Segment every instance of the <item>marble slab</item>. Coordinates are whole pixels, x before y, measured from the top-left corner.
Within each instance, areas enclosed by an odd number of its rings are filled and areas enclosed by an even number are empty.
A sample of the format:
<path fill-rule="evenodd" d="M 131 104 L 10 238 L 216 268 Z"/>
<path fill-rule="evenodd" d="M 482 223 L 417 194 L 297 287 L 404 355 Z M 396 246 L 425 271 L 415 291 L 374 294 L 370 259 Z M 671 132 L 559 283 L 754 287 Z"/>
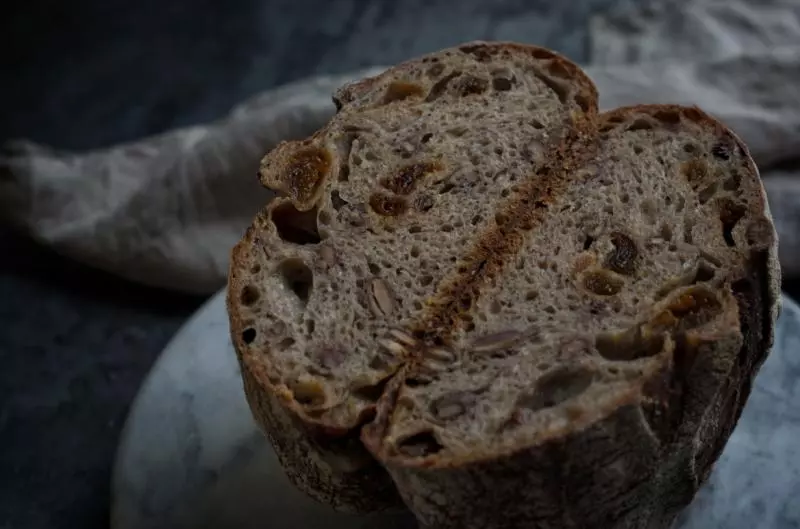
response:
<path fill-rule="evenodd" d="M 112 529 L 358 529 L 363 528 L 412 529 L 415 523 L 405 515 L 350 516 L 337 513 L 310 500 L 291 486 L 282 472 L 271 449 L 254 424 L 244 398 L 237 364 L 229 340 L 223 293 L 211 298 L 172 340 L 152 370 L 133 405 L 118 450 L 112 485 Z M 706 486 L 676 525 L 676 529 L 707 529 L 800 528 L 800 307 L 785 298 L 774 350 L 760 372 L 743 416 Z"/>

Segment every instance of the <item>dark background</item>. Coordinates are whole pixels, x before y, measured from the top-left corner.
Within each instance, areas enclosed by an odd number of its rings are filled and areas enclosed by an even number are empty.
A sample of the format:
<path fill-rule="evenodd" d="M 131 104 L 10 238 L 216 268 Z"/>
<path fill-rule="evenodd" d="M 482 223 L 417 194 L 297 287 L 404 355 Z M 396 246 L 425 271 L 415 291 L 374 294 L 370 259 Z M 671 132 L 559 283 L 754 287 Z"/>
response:
<path fill-rule="evenodd" d="M 586 23 L 591 13 L 620 3 L 612 0 L 585 0 L 559 3 L 543 0 L 490 1 L 306 0 L 36 0 L 3 7 L 0 16 L 0 56 L 2 60 L 0 141 L 20 136 L 61 148 L 82 149 L 112 144 L 184 125 L 214 119 L 247 96 L 276 85 L 317 73 L 338 73 L 373 64 L 389 64 L 428 51 L 475 38 L 520 40 L 552 47 L 580 62 L 587 62 Z M 137 286 L 58 257 L 5 227 L 0 227 L 0 528 L 100 528 L 108 526 L 110 470 L 116 444 L 129 405 L 147 371 L 170 337 L 203 299 Z"/>

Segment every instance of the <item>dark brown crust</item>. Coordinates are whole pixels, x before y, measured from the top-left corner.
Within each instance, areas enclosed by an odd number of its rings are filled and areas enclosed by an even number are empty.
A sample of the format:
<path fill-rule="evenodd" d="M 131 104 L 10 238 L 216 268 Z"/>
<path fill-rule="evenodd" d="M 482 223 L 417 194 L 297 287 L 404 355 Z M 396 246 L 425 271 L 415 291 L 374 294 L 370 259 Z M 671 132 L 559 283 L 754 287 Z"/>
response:
<path fill-rule="evenodd" d="M 382 443 L 402 381 L 414 367 L 413 361 L 391 380 L 378 405 L 377 417 L 363 431 L 360 439 L 389 473 L 366 456 L 362 446 L 337 442 L 358 432 L 310 419 L 294 401 L 280 394 L 270 383 L 259 362 L 251 361 L 239 335 L 244 327 L 237 314 L 235 303 L 229 302 L 232 334 L 239 358 L 249 404 L 294 482 L 312 496 L 346 510 L 371 510 L 396 505 L 395 486 L 424 527 L 464 529 L 488 527 L 667 528 L 677 512 L 689 502 L 723 448 L 750 391 L 750 382 L 770 347 L 779 298 L 779 273 L 774 243 L 753 256 L 750 269 L 733 284 L 744 340 L 734 363 L 702 386 L 703 415 L 692 417 L 682 415 L 693 403 L 691 389 L 672 391 L 674 379 L 691 387 L 691 376 L 680 369 L 680 356 L 662 355 L 668 363 L 612 405 L 596 421 L 503 453 L 477 454 L 466 459 L 410 460 L 388 453 Z M 520 250 L 525 236 L 546 214 L 548 204 L 568 187 L 570 171 L 579 168 L 595 149 L 601 133 L 634 114 L 649 115 L 668 128 L 683 119 L 714 130 L 715 134 L 730 141 L 745 157 L 751 178 L 759 175 L 743 143 L 726 127 L 697 108 L 672 105 L 644 105 L 624 107 L 596 117 L 597 91 L 587 78 L 580 91 L 587 113 L 573 122 L 566 141 L 552 148 L 547 163 L 502 210 L 499 224 L 490 227 L 461 260 L 457 271 L 443 282 L 412 330 L 424 344 L 444 343 L 467 318 L 487 280 L 500 274 L 504 265 Z M 523 51 L 547 60 L 576 80 L 586 79 L 578 67 L 549 50 L 510 43 L 490 44 L 477 42 L 447 52 L 469 54 L 479 61 L 505 50 Z M 357 101 L 379 84 L 424 57 L 339 90 L 333 98 L 343 111 L 360 108 Z M 350 472 L 336 471 L 318 463 L 326 451 L 354 462 Z M 649 405 L 670 412 L 664 427 L 653 430 L 648 425 Z M 239 285 L 238 274 L 243 265 L 236 248 L 231 265 L 231 292 Z M 770 218 L 763 190 L 755 214 Z M 312 189 L 302 204 L 309 207 L 314 199 Z"/>

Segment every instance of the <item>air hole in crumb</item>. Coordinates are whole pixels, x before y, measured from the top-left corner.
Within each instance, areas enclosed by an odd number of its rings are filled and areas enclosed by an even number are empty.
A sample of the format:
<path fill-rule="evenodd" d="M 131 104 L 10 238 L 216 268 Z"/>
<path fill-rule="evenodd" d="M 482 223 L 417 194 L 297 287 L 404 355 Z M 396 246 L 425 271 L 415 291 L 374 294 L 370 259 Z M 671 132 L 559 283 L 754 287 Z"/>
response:
<path fill-rule="evenodd" d="M 686 153 L 693 154 L 699 152 L 699 147 L 695 144 L 691 143 L 687 143 L 683 145 L 683 149 Z"/>
<path fill-rule="evenodd" d="M 734 191 L 738 190 L 741 184 L 741 175 L 738 173 L 733 173 L 730 177 L 725 180 L 723 184 L 723 189 L 727 191 Z"/>
<path fill-rule="evenodd" d="M 421 143 L 425 143 L 429 142 L 433 135 L 432 133 L 425 133 L 421 138 Z"/>
<path fill-rule="evenodd" d="M 712 155 L 716 158 L 723 160 L 728 160 L 731 154 L 731 150 L 730 146 L 721 142 L 714 145 L 711 150 Z"/>
<path fill-rule="evenodd" d="M 695 284 L 701 282 L 707 282 L 713 280 L 715 276 L 716 271 L 714 267 L 702 260 L 698 265 L 693 282 Z"/>
<path fill-rule="evenodd" d="M 571 368 L 562 368 L 545 374 L 537 381 L 533 393 L 521 396 L 517 402 L 518 406 L 535 412 L 554 407 L 582 394 L 592 385 L 594 378 L 593 372 L 587 369 Z"/>
<path fill-rule="evenodd" d="M 372 262 L 368 262 L 368 267 L 369 269 L 371 274 L 375 275 L 379 275 L 381 270 L 380 266 Z"/>
<path fill-rule="evenodd" d="M 538 297 L 538 292 L 536 291 L 530 290 L 526 292 L 525 296 L 525 300 L 528 301 L 533 301 L 537 299 Z"/>
<path fill-rule="evenodd" d="M 282 277 L 286 286 L 292 291 L 303 304 L 307 303 L 313 286 L 313 274 L 311 270 L 301 259 L 295 258 L 283 260 L 278 267 L 278 272 Z"/>
<path fill-rule="evenodd" d="M 590 236 L 591 235 L 586 235 L 584 239 L 583 246 L 583 250 L 585 251 L 590 249 L 595 240 L 594 237 Z"/>
<path fill-rule="evenodd" d="M 722 223 L 723 237 L 727 245 L 731 247 L 737 246 L 733 237 L 733 230 L 746 212 L 746 207 L 741 204 L 737 203 L 730 199 L 725 199 L 720 202 L 720 210 L 719 215 Z"/>
<path fill-rule="evenodd" d="M 644 149 L 642 146 L 638 145 L 634 145 L 633 149 L 635 154 L 638 155 L 642 154 L 644 150 Z"/>
<path fill-rule="evenodd" d="M 499 301 L 495 300 L 493 300 L 490 305 L 489 309 L 490 313 L 495 314 L 499 314 L 502 310 L 502 306 Z"/>
<path fill-rule="evenodd" d="M 348 204 L 346 201 L 341 198 L 340 194 L 337 190 L 333 190 L 330 195 L 333 208 L 338 211 L 344 206 Z"/>
<path fill-rule="evenodd" d="M 255 340 L 257 333 L 255 329 L 251 328 L 246 328 L 248 329 L 243 330 L 241 335 L 242 341 L 246 344 L 251 344 Z"/>
<path fill-rule="evenodd" d="M 357 398 L 370 402 L 377 402 L 383 394 L 388 383 L 391 379 L 391 376 L 383 379 L 373 384 L 366 384 L 361 386 L 357 386 L 351 389 L 351 394 Z"/>
<path fill-rule="evenodd" d="M 408 457 L 423 457 L 435 454 L 445 449 L 437 439 L 432 431 L 423 431 L 405 438 L 398 442 L 397 449 L 400 453 Z"/>
<path fill-rule="evenodd" d="M 673 234 L 672 229 L 669 225 L 665 223 L 664 225 L 663 223 L 660 229 L 659 234 L 664 240 L 668 242 L 672 240 Z"/>
<path fill-rule="evenodd" d="M 651 130 L 654 128 L 654 124 L 648 119 L 644 118 L 637 118 L 627 129 L 628 131 Z"/>
<path fill-rule="evenodd" d="M 260 273 L 261 269 L 261 266 L 258 264 L 256 264 L 252 266 L 250 270 L 251 274 L 256 274 Z"/>
<path fill-rule="evenodd" d="M 316 244 L 320 242 L 321 238 L 317 224 L 318 212 L 316 206 L 308 211 L 298 211 L 291 202 L 287 202 L 276 207 L 271 213 L 271 219 L 276 227 L 279 236 L 285 241 L 296 244 Z"/>
<path fill-rule="evenodd" d="M 314 333 L 315 329 L 315 321 L 313 320 L 306 320 L 305 324 L 306 326 L 306 331 L 308 335 L 312 335 Z"/>
<path fill-rule="evenodd" d="M 250 285 L 246 285 L 242 290 L 240 296 L 240 302 L 245 306 L 250 306 L 254 304 L 260 299 L 260 294 L 257 288 Z"/>
<path fill-rule="evenodd" d="M 453 226 L 449 224 L 445 224 L 441 226 L 441 231 L 447 233 L 452 232 L 454 228 L 453 227 Z"/>
<path fill-rule="evenodd" d="M 288 349 L 294 345 L 296 343 L 294 339 L 290 337 L 289 337 L 282 339 L 277 345 L 277 349 L 280 351 L 284 351 Z"/>
<path fill-rule="evenodd" d="M 430 67 L 426 72 L 429 77 L 434 78 L 438 77 L 444 72 L 445 66 L 441 63 L 437 62 Z"/>
<path fill-rule="evenodd" d="M 420 277 L 419 282 L 421 286 L 429 286 L 433 281 L 433 276 L 427 274 Z"/>
<path fill-rule="evenodd" d="M 688 218 L 685 221 L 683 229 L 683 238 L 685 243 L 690 244 L 694 243 L 693 239 L 693 235 L 694 221 Z"/>
<path fill-rule="evenodd" d="M 404 382 L 405 385 L 411 388 L 422 387 L 429 385 L 431 382 L 431 380 L 421 375 L 411 376 L 405 379 Z"/>
<path fill-rule="evenodd" d="M 439 190 L 439 194 L 446 194 L 453 190 L 456 186 L 454 184 L 450 182 L 446 182 Z"/>
<path fill-rule="evenodd" d="M 397 101 L 401 101 L 411 97 L 417 97 L 423 95 L 423 89 L 418 85 L 411 83 L 400 81 L 393 81 L 387 88 L 383 98 L 383 104 L 388 104 Z"/>
<path fill-rule="evenodd" d="M 500 77 L 495 77 L 492 82 L 493 88 L 497 91 L 506 91 L 511 90 L 512 84 L 510 80 L 506 78 Z"/>
<path fill-rule="evenodd" d="M 411 257 L 415 258 L 419 257 L 421 252 L 419 247 L 415 246 L 413 246 L 410 251 L 410 253 Z"/>

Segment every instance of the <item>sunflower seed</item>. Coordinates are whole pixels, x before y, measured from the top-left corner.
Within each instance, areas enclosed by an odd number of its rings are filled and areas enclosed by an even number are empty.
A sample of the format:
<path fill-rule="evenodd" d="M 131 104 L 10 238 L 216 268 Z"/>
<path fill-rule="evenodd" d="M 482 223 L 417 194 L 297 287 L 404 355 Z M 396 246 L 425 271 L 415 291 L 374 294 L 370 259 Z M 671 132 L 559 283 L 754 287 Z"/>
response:
<path fill-rule="evenodd" d="M 375 278 L 370 283 L 370 306 L 377 317 L 387 317 L 394 311 L 395 305 L 394 299 L 388 285 L 381 279 Z"/>
<path fill-rule="evenodd" d="M 472 344 L 472 349 L 477 353 L 489 352 L 505 348 L 511 346 L 523 336 L 521 332 L 514 330 L 508 330 L 494 333 L 477 338 Z"/>
<path fill-rule="evenodd" d="M 387 332 L 392 338 L 401 343 L 407 346 L 412 347 L 416 345 L 417 341 L 409 334 L 399 329 L 392 329 Z"/>

